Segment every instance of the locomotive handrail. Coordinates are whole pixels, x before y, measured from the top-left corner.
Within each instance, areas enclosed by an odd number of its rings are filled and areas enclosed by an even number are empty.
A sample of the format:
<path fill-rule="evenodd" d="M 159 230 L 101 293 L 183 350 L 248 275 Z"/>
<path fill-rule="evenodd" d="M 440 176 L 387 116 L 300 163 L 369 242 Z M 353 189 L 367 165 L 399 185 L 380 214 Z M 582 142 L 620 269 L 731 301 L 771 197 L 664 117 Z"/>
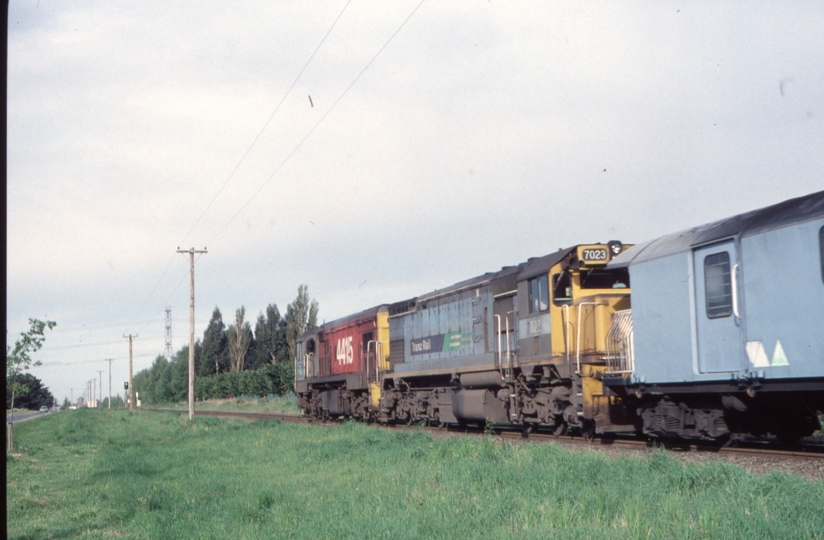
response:
<path fill-rule="evenodd" d="M 738 301 L 737 294 L 737 273 L 740 263 L 736 262 L 732 269 L 731 274 L 731 286 L 732 306 L 733 312 L 735 317 L 739 319 L 741 318 L 739 311 Z"/>
<path fill-rule="evenodd" d="M 581 345 L 582 321 L 581 323 L 582 313 L 582 307 L 586 305 L 598 306 L 599 305 L 605 305 L 601 302 L 582 302 L 578 304 L 578 317 L 577 334 L 576 353 L 577 375 L 581 373 L 580 363 Z"/>
<path fill-rule="evenodd" d="M 515 311 L 509 311 L 506 315 L 506 338 L 507 358 L 509 374 L 509 379 L 511 383 L 513 379 L 513 374 L 512 359 L 513 355 L 510 349 L 511 341 L 509 333 L 509 315 Z"/>
<path fill-rule="evenodd" d="M 366 358 L 365 367 L 367 384 L 368 386 L 369 378 L 369 363 L 368 359 L 370 346 L 374 341 L 368 341 L 367 343 Z M 377 372 L 377 364 L 376 366 L 376 374 Z M 362 349 L 362 343 L 361 345 L 361 351 Z M 363 360 L 362 358 L 362 362 L 363 364 Z"/>
<path fill-rule="evenodd" d="M 382 349 L 382 342 L 375 340 L 375 374 L 376 382 L 378 381 L 380 372 L 381 356 L 379 350 Z"/>
<path fill-rule="evenodd" d="M 496 320 L 497 328 L 498 345 L 497 350 L 498 368 L 502 378 L 504 377 L 502 355 L 501 327 L 501 317 L 499 314 L 495 314 L 494 316 Z"/>
<path fill-rule="evenodd" d="M 383 353 L 383 349 L 384 341 L 376 341 L 376 379 L 380 385 L 381 363 L 385 357 Z"/>
<path fill-rule="evenodd" d="M 311 360 L 313 353 L 306 353 L 303 358 L 304 362 L 304 378 L 314 377 L 316 375 L 312 371 L 313 363 Z"/>
<path fill-rule="evenodd" d="M 566 361 L 569 365 L 569 359 L 570 354 L 569 349 L 569 327 L 570 323 L 568 310 L 569 306 L 565 304 L 566 305 L 561 306 L 561 312 L 563 321 L 564 333 L 564 341 Z"/>
<path fill-rule="evenodd" d="M 368 357 L 370 348 L 374 343 L 375 347 L 375 378 L 379 383 L 379 378 L 381 369 L 382 353 L 384 342 L 379 340 L 371 340 L 367 342 L 367 354 L 366 369 L 367 381 L 369 376 L 368 363 Z"/>

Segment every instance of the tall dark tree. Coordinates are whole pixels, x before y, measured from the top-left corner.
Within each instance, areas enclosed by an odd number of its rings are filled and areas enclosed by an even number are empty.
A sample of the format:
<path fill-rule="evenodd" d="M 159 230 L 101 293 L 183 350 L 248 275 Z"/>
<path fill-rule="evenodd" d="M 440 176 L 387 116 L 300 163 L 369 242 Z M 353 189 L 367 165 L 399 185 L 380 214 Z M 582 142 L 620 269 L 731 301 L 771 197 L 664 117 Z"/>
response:
<path fill-rule="evenodd" d="M 245 320 L 245 307 L 241 306 L 236 312 L 234 324 L 229 327 L 226 333 L 228 339 L 230 360 L 231 360 L 230 368 L 232 372 L 239 372 L 244 370 L 247 354 L 252 337 L 252 331 L 249 322 Z"/>
<path fill-rule="evenodd" d="M 317 301 L 309 298 L 308 288 L 305 284 L 298 287 L 298 294 L 294 301 L 287 306 L 286 318 L 287 328 L 287 339 L 289 350 L 289 358 L 293 358 L 297 339 L 309 328 L 316 326 L 317 318 L 319 307 Z"/>
<path fill-rule="evenodd" d="M 285 318 L 281 318 L 278 324 L 276 336 L 276 363 L 280 363 L 287 362 L 291 364 L 294 362 L 289 346 L 287 332 L 287 322 Z"/>
<path fill-rule="evenodd" d="M 284 358 L 288 358 L 288 345 L 286 339 L 286 321 L 281 316 L 276 304 L 269 304 L 266 309 L 266 313 L 259 315 L 255 328 L 255 337 L 256 347 L 253 354 L 254 370 L 263 365 L 276 363 Z"/>
<path fill-rule="evenodd" d="M 149 387 L 149 369 L 144 369 L 134 374 L 133 378 L 131 391 L 136 392 L 144 396 L 147 402 L 152 402 L 152 395 L 153 389 Z M 124 390 L 124 401 L 126 395 Z M 80 406 L 79 401 L 76 405 Z"/>
<path fill-rule="evenodd" d="M 171 401 L 169 381 L 169 363 L 164 356 L 158 355 L 152 365 L 147 374 L 144 390 L 135 384 L 135 392 L 145 392 L 146 402 L 157 403 L 163 403 Z"/>
<path fill-rule="evenodd" d="M 225 328 L 220 310 L 216 307 L 213 312 L 212 317 L 206 330 L 205 329 L 202 345 L 202 354 L 198 376 L 206 376 L 217 373 L 225 372 L 229 371 L 230 362 L 228 340 L 226 335 Z"/>
<path fill-rule="evenodd" d="M 185 345 L 176 354 L 166 370 L 165 375 L 167 379 L 167 386 L 168 392 L 166 401 L 173 402 L 186 401 L 188 394 L 188 368 L 189 346 Z"/>
<path fill-rule="evenodd" d="M 203 351 L 201 340 L 200 338 L 195 340 L 195 355 L 194 353 L 195 372 L 196 376 L 200 376 L 201 370 L 202 359 Z M 187 368 L 188 366 L 188 358 L 187 360 Z M 188 352 L 188 346 L 187 349 Z"/>

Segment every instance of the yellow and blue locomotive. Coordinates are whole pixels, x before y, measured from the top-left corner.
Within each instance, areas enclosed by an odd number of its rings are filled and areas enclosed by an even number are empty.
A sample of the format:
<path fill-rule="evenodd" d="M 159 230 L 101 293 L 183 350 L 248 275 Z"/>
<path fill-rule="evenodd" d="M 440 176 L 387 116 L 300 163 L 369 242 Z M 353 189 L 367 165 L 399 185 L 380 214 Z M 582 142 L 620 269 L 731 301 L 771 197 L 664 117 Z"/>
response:
<path fill-rule="evenodd" d="M 490 273 L 418 297 L 366 311 L 359 318 L 372 321 L 351 337 L 357 348 L 361 379 L 334 374 L 344 368 L 340 355 L 333 359 L 327 351 L 339 347 L 325 337 L 339 334 L 341 327 L 354 328 L 351 316 L 309 331 L 298 342 L 296 387 L 303 410 L 318 417 L 350 416 L 394 423 L 516 424 L 526 430 L 542 427 L 561 434 L 571 427 L 592 430 L 633 429 L 608 423 L 610 396 L 605 396 L 599 378 L 606 366 L 606 332 L 615 311 L 630 307 L 627 270 L 606 270 L 607 263 L 625 248 L 619 242 L 577 246 Z M 366 411 L 361 406 L 368 381 L 374 379 L 381 398 L 371 400 Z M 389 331 L 370 348 L 370 343 L 385 315 Z M 376 351 L 376 368 L 370 369 L 370 351 Z"/>

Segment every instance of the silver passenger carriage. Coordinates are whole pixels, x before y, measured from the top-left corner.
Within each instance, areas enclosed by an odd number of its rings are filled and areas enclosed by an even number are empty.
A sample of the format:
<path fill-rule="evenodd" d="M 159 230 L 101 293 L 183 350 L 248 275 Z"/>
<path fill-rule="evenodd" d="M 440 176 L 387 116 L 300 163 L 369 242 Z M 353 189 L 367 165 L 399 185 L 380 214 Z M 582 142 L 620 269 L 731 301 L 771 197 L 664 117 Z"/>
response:
<path fill-rule="evenodd" d="M 824 410 L 824 191 L 645 242 L 619 255 L 607 267 L 628 268 L 632 282 L 632 308 L 610 332 L 617 346 L 604 381 L 605 387 L 618 396 L 636 396 L 645 432 L 657 436 L 714 437 L 772 433 L 785 440 L 795 440 L 819 427 L 815 417 Z"/>

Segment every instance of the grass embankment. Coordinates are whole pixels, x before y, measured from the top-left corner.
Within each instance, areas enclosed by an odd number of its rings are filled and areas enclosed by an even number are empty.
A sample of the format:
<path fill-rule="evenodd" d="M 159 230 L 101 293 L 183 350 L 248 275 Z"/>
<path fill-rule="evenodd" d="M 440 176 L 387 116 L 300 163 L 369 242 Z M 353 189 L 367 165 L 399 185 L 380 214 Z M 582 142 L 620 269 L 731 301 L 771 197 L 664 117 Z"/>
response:
<path fill-rule="evenodd" d="M 288 396 L 276 397 L 272 399 L 263 398 L 259 399 L 244 399 L 240 398 L 230 399 L 200 401 L 195 404 L 195 410 L 235 412 L 253 412 L 279 414 L 299 414 L 303 412 L 298 408 L 296 396 Z M 184 410 L 188 410 L 188 402 L 176 402 L 167 404 L 144 406 L 144 408 L 172 408 Z"/>
<path fill-rule="evenodd" d="M 491 439 L 433 438 L 425 432 L 380 430 L 352 423 L 330 429 L 274 422 L 245 422 L 203 417 L 190 424 L 182 414 L 115 411 L 71 410 L 19 425 L 16 431 L 18 454 L 7 457 L 7 531 L 10 538 L 313 538 L 731 538 L 820 538 L 824 531 L 824 481 L 808 482 L 782 472 L 756 476 L 724 462 L 701 465 L 681 463 L 658 451 L 645 458 L 614 459 L 592 451 L 577 452 L 553 445 L 502 444 Z"/>

